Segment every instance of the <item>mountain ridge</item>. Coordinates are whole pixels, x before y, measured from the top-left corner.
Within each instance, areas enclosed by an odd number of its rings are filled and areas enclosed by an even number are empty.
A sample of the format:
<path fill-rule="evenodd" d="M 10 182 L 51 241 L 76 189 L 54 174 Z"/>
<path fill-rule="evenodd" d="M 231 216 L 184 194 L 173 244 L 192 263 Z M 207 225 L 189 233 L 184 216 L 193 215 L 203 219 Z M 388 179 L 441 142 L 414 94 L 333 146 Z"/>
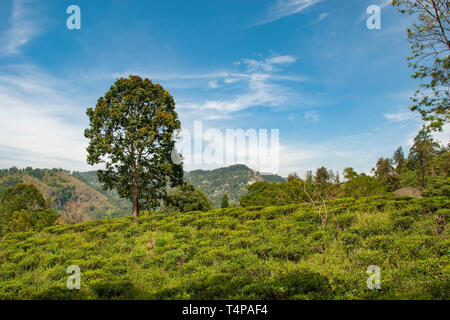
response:
<path fill-rule="evenodd" d="M 34 169 L 30 167 L 23 169 L 12 168 L 8 169 L 0 169 L 0 193 L 9 187 L 14 186 L 20 183 L 33 184 L 41 191 L 46 199 L 51 199 L 51 207 L 61 214 L 61 220 L 68 223 L 78 223 L 87 221 L 103 219 L 109 217 L 121 217 L 131 215 L 131 205 L 130 201 L 120 198 L 115 190 L 104 190 L 98 180 L 96 170 L 83 172 L 79 171 L 72 172 L 62 169 Z M 204 170 L 200 169 L 187 172 L 184 172 L 184 180 L 203 191 L 209 200 L 213 201 L 215 207 L 219 207 L 223 194 L 227 193 L 232 204 L 237 205 L 240 199 L 247 191 L 248 186 L 257 181 L 281 182 L 285 179 L 276 175 L 261 174 L 244 165 L 235 165 L 211 170 Z"/>

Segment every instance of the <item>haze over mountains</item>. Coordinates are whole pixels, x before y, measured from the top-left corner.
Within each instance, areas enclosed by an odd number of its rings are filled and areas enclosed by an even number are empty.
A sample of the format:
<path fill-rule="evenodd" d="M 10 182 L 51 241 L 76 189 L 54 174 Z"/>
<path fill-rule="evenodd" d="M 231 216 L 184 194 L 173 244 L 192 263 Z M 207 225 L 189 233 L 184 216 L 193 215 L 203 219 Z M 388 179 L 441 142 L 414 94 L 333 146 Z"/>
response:
<path fill-rule="evenodd" d="M 115 190 L 103 190 L 98 180 L 96 171 L 80 172 L 72 172 L 61 169 L 34 169 L 30 167 L 23 169 L 12 168 L 0 170 L 0 193 L 9 187 L 14 186 L 20 183 L 33 184 L 42 192 L 46 199 L 50 199 L 52 208 L 59 212 L 63 221 L 69 223 L 77 223 L 85 221 L 126 216 L 131 214 L 131 205 L 130 201 L 120 198 Z M 244 165 L 233 165 L 233 166 L 211 170 L 197 170 L 189 172 L 185 172 L 184 179 L 204 192 L 216 207 L 220 207 L 220 201 L 223 194 L 227 193 L 231 203 L 238 203 L 240 199 L 247 191 L 247 187 L 257 181 L 281 182 L 285 179 L 276 175 L 265 175 L 251 169 Z"/>

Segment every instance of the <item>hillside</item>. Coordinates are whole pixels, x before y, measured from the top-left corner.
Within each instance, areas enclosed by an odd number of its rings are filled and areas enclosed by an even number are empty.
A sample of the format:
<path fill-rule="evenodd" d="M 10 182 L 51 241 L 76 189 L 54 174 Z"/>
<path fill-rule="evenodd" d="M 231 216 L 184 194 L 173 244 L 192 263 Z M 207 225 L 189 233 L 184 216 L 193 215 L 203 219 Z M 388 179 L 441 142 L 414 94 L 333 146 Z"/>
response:
<path fill-rule="evenodd" d="M 103 190 L 98 180 L 96 171 L 80 172 L 71 172 L 60 169 L 34 169 L 30 168 L 24 169 L 11 168 L 0 170 L 0 193 L 8 187 L 22 183 L 35 184 L 47 199 L 51 199 L 51 207 L 61 214 L 61 219 L 67 223 L 76 223 L 93 220 L 102 219 L 106 217 L 119 217 L 128 216 L 132 210 L 130 201 L 120 198 L 115 190 Z M 223 193 L 228 193 L 230 200 L 238 203 L 240 199 L 247 191 L 247 186 L 256 181 L 283 181 L 284 179 L 275 175 L 267 175 L 263 176 L 243 165 L 238 165 L 209 171 L 203 170 L 198 170 L 190 172 L 185 172 L 185 180 L 200 188 L 218 208 Z"/>
<path fill-rule="evenodd" d="M 39 189 L 46 199 L 51 199 L 51 207 L 61 214 L 62 221 L 69 223 L 77 223 L 85 221 L 100 219 L 110 216 L 117 217 L 128 215 L 130 211 L 119 201 L 113 196 L 99 190 L 99 188 L 91 187 L 73 176 L 67 171 L 59 169 L 34 169 L 28 168 L 23 170 L 13 169 L 0 170 L 0 193 L 8 187 L 13 186 L 20 183 L 33 184 Z"/>
<path fill-rule="evenodd" d="M 210 200 L 213 201 L 216 207 L 220 207 L 221 198 L 224 193 L 227 193 L 230 201 L 233 202 L 238 203 L 241 198 L 247 191 L 248 186 L 257 181 L 280 182 L 284 181 L 284 179 L 277 175 L 262 175 L 244 165 L 235 165 L 227 167 L 210 170 L 196 170 L 184 173 L 185 181 L 186 181 L 203 191 Z"/>
<path fill-rule="evenodd" d="M 114 207 L 118 209 L 116 217 L 121 216 L 126 216 L 130 214 L 131 210 L 131 203 L 129 200 L 121 198 L 118 194 L 116 190 L 104 190 L 101 184 L 98 179 L 97 175 L 97 171 L 79 172 L 76 171 L 72 173 L 72 176 L 81 181 L 93 189 L 106 196 L 108 200 Z"/>
<path fill-rule="evenodd" d="M 207 212 L 176 213 L 165 215 L 143 215 L 136 221 L 129 217 L 69 225 L 52 226 L 39 233 L 11 233 L 0 239 L 0 299 L 274 299 L 449 299 L 450 283 L 448 226 L 450 199 L 443 197 L 417 199 L 377 197 L 355 200 L 351 198 L 341 199 L 328 203 L 330 214 L 327 225 L 323 226 L 317 215 L 308 204 L 296 204 L 278 207 L 260 207 L 217 209 Z M 368 275 L 365 270 L 371 265 L 379 266 L 381 271 L 381 290 L 369 290 L 366 285 Z M 77 265 L 81 271 L 81 290 L 67 290 L 67 267 Z"/>

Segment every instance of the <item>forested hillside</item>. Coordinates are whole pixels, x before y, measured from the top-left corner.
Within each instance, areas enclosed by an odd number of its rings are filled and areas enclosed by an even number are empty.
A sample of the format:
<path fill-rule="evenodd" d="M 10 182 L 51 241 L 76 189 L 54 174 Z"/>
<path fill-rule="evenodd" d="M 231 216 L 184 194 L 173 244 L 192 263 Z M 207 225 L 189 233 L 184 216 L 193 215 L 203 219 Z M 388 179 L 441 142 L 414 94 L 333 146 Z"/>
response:
<path fill-rule="evenodd" d="M 83 182 L 90 187 L 106 196 L 111 204 L 118 209 L 116 216 L 126 216 L 130 214 L 131 210 L 131 203 L 130 201 L 119 196 L 116 190 L 104 190 L 101 184 L 98 179 L 97 171 L 93 171 L 83 172 L 73 171 L 72 176 Z"/>
<path fill-rule="evenodd" d="M 39 232 L 8 233 L 0 242 L 0 299 L 295 299 L 449 299 L 450 285 L 448 226 L 450 203 L 448 196 L 418 199 L 384 197 L 360 198 L 348 198 L 327 202 L 329 216 L 325 225 L 310 203 L 281 206 L 217 209 L 206 212 L 151 214 L 144 212 L 136 221 L 129 217 L 82 223 L 75 225 L 56 225 Z M 67 270 L 69 265 L 78 265 L 81 272 L 81 290 L 67 290 Z M 371 265 L 379 266 L 381 275 L 381 290 L 368 290 L 366 283 L 368 275 L 365 270 Z"/>
<path fill-rule="evenodd" d="M 104 190 L 97 176 L 97 171 L 80 172 L 76 171 L 72 173 L 62 169 L 34 169 L 30 167 L 23 169 L 12 168 L 0 170 L 0 194 L 8 188 L 22 183 L 35 185 L 46 198 L 50 200 L 50 207 L 60 213 L 62 222 L 71 223 L 77 223 L 85 221 L 101 219 L 108 217 L 121 217 L 131 215 L 131 202 L 126 199 L 120 198 L 116 190 Z M 222 194 L 227 193 L 235 205 L 247 191 L 248 186 L 257 181 L 285 181 L 278 175 L 266 175 L 262 176 L 242 164 L 210 171 L 204 170 L 198 170 L 190 172 L 185 172 L 185 180 L 201 190 L 206 194 L 209 200 L 213 201 L 217 208 L 220 204 Z"/>
<path fill-rule="evenodd" d="M 219 208 L 223 194 L 227 193 L 231 203 L 237 204 L 246 192 L 247 194 L 248 186 L 258 181 L 281 182 L 285 180 L 277 175 L 263 175 L 251 169 L 244 165 L 234 165 L 232 166 L 211 170 L 196 170 L 189 172 L 185 172 L 184 177 L 185 181 L 192 184 L 204 192 L 209 199 L 214 202 L 215 206 Z"/>
<path fill-rule="evenodd" d="M 76 178 L 77 176 L 81 178 L 93 175 L 88 173 L 85 175 L 79 174 L 72 176 L 69 171 L 58 169 L 35 169 L 29 168 L 21 170 L 14 167 L 13 168 L 0 170 L 0 193 L 8 188 L 22 183 L 35 185 L 46 199 L 50 200 L 50 207 L 60 213 L 62 221 L 66 223 L 77 223 L 91 220 L 102 219 L 108 217 L 118 217 L 129 215 L 129 212 L 126 201 L 121 201 L 112 191 L 110 193 L 102 191 L 98 184 L 92 183 L 92 187 L 88 184 Z M 91 180 L 83 179 L 88 182 Z"/>

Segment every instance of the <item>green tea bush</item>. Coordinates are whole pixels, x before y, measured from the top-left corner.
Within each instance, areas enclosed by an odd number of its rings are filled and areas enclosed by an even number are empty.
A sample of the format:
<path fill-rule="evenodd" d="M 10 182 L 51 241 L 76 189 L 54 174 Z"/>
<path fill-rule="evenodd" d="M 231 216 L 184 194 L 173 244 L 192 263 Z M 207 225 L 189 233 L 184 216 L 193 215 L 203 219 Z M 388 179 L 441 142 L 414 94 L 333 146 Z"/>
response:
<path fill-rule="evenodd" d="M 346 214 L 341 214 L 337 216 L 336 217 L 336 225 L 342 230 L 349 227 L 354 223 L 355 219 L 355 218 L 354 214 L 350 213 L 344 213 Z"/>
<path fill-rule="evenodd" d="M 398 217 L 394 219 L 394 226 L 396 230 L 405 230 L 410 229 L 414 222 L 414 218 L 407 216 L 401 216 L 403 217 Z"/>
<path fill-rule="evenodd" d="M 57 225 L 38 231 L 10 233 L 0 238 L 0 299 L 448 299 L 449 267 L 448 202 L 445 198 L 401 199 L 386 196 L 377 198 L 341 199 L 328 202 L 329 216 L 325 226 L 312 206 L 308 203 L 283 206 L 215 209 L 210 211 L 161 214 L 153 212 L 137 219 L 127 218 L 110 219 L 69 226 Z M 367 267 L 374 264 L 382 269 L 382 290 L 370 290 L 366 289 Z M 69 265 L 78 265 L 81 271 L 81 290 L 66 289 L 67 269 Z"/>
<path fill-rule="evenodd" d="M 133 284 L 129 280 L 123 279 L 109 278 L 108 280 L 102 280 L 92 281 L 89 286 L 92 291 L 96 294 L 98 299 L 130 299 L 133 295 Z"/>
<path fill-rule="evenodd" d="M 303 270 L 296 270 L 280 276 L 270 281 L 255 283 L 244 288 L 244 293 L 252 299 L 265 300 L 294 299 L 327 299 L 332 291 L 327 278 L 317 273 Z"/>

